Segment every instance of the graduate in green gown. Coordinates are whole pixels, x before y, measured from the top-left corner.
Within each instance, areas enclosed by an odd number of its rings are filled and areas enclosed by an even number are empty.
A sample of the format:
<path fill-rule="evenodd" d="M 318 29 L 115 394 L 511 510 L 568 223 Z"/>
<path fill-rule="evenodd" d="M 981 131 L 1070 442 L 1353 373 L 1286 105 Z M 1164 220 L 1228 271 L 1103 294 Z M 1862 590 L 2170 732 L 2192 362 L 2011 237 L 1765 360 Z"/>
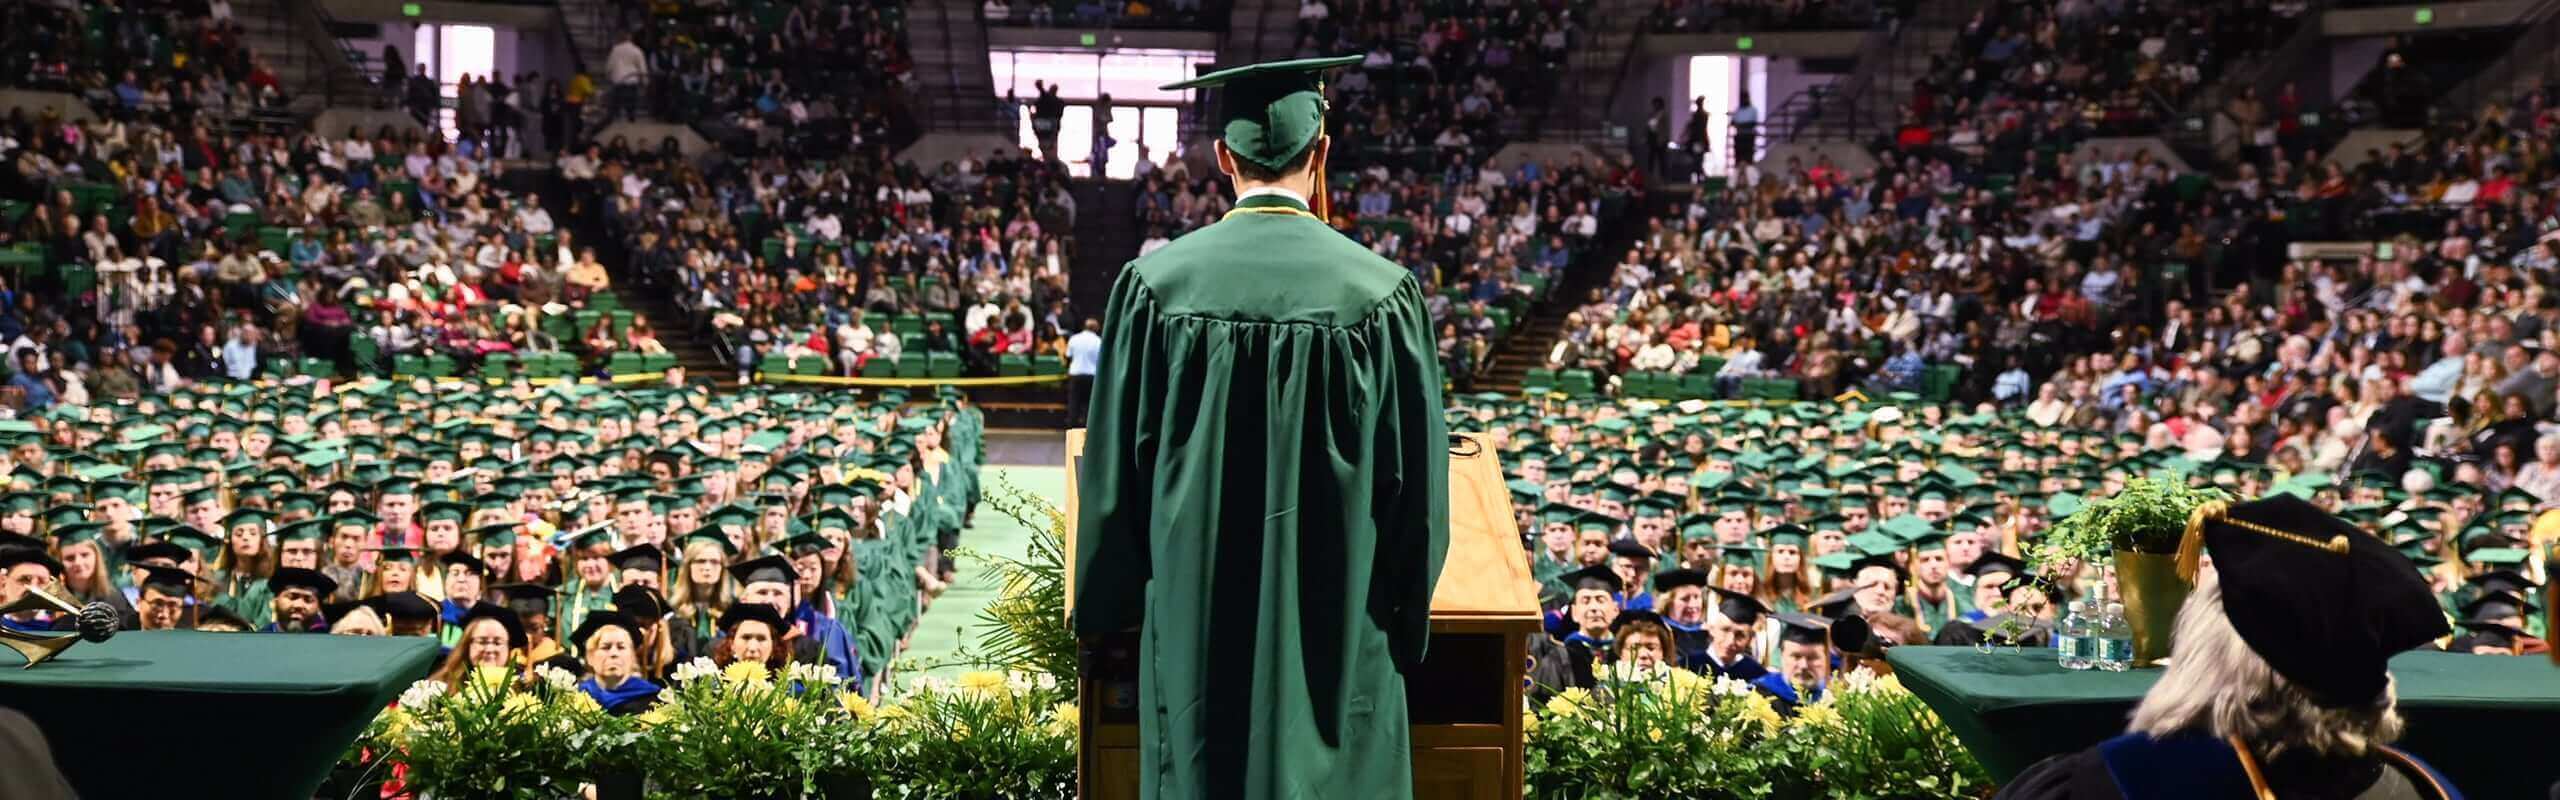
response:
<path fill-rule="evenodd" d="M 1148 798 L 1401 798 L 1412 793 L 1405 677 L 1425 652 L 1429 605 L 1448 539 L 1447 439 L 1439 368 L 1422 292 L 1412 274 L 1337 233 L 1325 223 L 1322 70 L 1358 62 L 1357 56 L 1252 65 L 1168 86 L 1222 89 L 1218 163 L 1235 180 L 1239 201 L 1227 217 L 1130 264 L 1112 288 L 1082 467 L 1074 622 L 1080 636 L 1140 629 L 1139 756 L 1141 795 Z"/>

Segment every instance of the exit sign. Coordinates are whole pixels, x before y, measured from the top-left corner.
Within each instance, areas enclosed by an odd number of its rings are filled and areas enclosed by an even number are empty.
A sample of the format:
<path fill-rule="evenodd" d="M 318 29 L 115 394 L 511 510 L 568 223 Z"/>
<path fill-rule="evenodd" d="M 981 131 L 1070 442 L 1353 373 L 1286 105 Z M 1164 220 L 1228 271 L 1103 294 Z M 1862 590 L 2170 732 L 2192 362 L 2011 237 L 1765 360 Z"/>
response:
<path fill-rule="evenodd" d="M 1098 38 L 1096 34 L 1090 33 L 1084 33 L 1079 36 L 1081 46 L 1091 47 L 1096 46 L 1098 42 Z"/>
<path fill-rule="evenodd" d="M 2423 25 L 2430 25 L 2434 20 L 2434 13 L 2431 7 L 2419 7 L 2413 11 L 2413 20 L 2414 24 Z"/>
<path fill-rule="evenodd" d="M 414 2 L 402 3 L 401 10 L 404 17 L 418 17 L 422 15 L 422 5 Z"/>
<path fill-rule="evenodd" d="M 1736 39 L 1735 45 L 1737 49 L 1743 51 L 1749 51 L 1755 48 L 1755 42 L 1753 37 L 1749 36 L 1741 36 Z"/>

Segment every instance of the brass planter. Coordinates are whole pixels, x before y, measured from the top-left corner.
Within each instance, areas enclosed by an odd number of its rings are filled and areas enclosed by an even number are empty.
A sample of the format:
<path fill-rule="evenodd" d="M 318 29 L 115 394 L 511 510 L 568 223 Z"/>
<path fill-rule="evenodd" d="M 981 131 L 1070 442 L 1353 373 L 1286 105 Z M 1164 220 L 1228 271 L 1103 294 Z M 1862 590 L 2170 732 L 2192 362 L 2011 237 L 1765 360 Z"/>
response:
<path fill-rule="evenodd" d="M 2135 667 L 2153 668 L 2170 655 L 2177 615 L 2193 588 L 2193 583 L 2179 576 L 2175 555 L 2118 550 L 2112 555 L 2127 624 L 2132 628 Z"/>

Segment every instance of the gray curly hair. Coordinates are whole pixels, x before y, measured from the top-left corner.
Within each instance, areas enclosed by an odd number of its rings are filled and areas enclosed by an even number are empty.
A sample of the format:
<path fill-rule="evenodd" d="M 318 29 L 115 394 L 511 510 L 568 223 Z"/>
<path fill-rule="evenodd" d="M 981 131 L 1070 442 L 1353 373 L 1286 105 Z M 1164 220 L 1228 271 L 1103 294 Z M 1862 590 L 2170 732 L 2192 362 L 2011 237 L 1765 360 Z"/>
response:
<path fill-rule="evenodd" d="M 2160 738 L 2191 731 L 2248 741 L 2259 756 L 2270 760 L 2296 749 L 2331 757 L 2357 757 L 2397 740 L 2403 729 L 2392 682 L 2368 705 L 2350 709 L 2318 706 L 2307 691 L 2289 682 L 2247 646 L 2227 618 L 2217 579 L 2207 572 L 2179 612 L 2171 661 L 2160 680 L 2135 708 L 2128 731 Z"/>

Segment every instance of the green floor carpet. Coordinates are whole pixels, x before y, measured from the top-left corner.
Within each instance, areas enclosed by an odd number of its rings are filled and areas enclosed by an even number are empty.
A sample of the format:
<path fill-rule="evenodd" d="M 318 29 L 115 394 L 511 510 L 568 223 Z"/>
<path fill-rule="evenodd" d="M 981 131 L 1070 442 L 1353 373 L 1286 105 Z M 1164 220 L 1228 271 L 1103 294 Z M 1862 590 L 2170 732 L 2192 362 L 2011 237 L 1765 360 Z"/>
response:
<path fill-rule="evenodd" d="M 979 611 L 997 597 L 1000 587 L 996 573 L 987 566 L 963 558 L 957 581 L 921 615 L 902 661 L 927 666 L 952 659 L 963 642 L 975 639 Z M 961 537 L 962 548 L 1013 558 L 1024 555 L 1032 531 L 997 510 L 992 502 L 982 502 L 971 527 Z M 1009 486 L 1026 491 L 1062 508 L 1066 489 L 1066 473 L 1063 467 L 989 466 L 984 472 L 984 493 L 990 500 Z M 902 685 L 923 674 L 951 678 L 969 668 L 959 664 L 921 670 L 902 669 L 897 680 Z"/>

